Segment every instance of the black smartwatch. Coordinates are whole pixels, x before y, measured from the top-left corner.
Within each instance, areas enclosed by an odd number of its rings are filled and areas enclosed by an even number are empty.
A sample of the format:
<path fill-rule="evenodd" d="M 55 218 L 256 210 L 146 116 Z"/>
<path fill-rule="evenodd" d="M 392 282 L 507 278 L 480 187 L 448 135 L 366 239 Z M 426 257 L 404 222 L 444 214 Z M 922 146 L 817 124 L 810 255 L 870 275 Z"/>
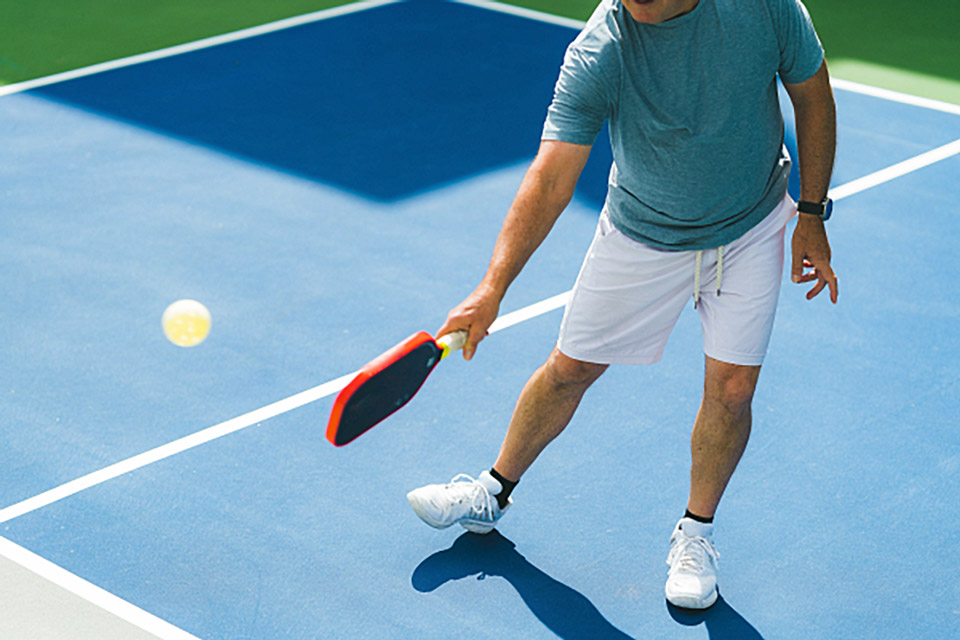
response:
<path fill-rule="evenodd" d="M 831 217 L 833 206 L 833 201 L 829 198 L 825 198 L 821 203 L 800 200 L 797 204 L 797 210 L 802 213 L 817 215 L 821 220 L 826 221 Z"/>

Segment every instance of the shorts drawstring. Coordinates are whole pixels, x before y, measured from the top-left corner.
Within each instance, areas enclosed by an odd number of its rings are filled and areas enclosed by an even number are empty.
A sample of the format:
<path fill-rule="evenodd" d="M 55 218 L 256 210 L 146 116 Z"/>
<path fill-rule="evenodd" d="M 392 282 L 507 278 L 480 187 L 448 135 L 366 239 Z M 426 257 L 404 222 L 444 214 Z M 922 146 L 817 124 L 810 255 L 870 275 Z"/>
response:
<path fill-rule="evenodd" d="M 695 275 L 693 296 L 694 300 L 694 308 L 696 309 L 698 305 L 700 296 L 700 287 L 701 273 L 702 257 L 703 251 L 699 249 L 696 253 Z"/>
<path fill-rule="evenodd" d="M 717 296 L 719 297 L 721 294 L 721 290 L 723 274 L 723 267 L 724 247 L 720 246 L 717 251 L 718 251 L 717 274 Z"/>
<path fill-rule="evenodd" d="M 700 296 L 700 289 L 702 262 L 703 251 L 699 250 L 696 254 L 694 289 L 693 295 L 694 299 L 694 308 L 698 307 Z M 723 261 L 724 247 L 720 246 L 717 250 L 717 296 L 721 296 L 721 290 L 723 274 Z"/>

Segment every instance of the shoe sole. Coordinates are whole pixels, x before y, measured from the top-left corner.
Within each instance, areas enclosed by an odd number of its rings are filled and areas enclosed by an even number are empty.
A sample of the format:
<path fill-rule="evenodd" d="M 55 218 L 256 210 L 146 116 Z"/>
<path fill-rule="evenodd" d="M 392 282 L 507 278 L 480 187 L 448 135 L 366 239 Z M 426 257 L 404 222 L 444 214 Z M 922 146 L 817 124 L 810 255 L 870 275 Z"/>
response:
<path fill-rule="evenodd" d="M 490 523 L 472 520 L 463 520 L 459 522 L 463 528 L 470 532 L 480 534 L 489 534 L 495 527 L 495 523 Z"/>
<path fill-rule="evenodd" d="M 696 610 L 700 610 L 710 608 L 717 601 L 719 594 L 718 588 L 714 588 L 714 590 L 704 598 L 697 598 L 696 596 L 680 595 L 674 595 L 672 596 L 668 593 L 665 594 L 668 602 L 673 605 L 680 608 Z"/>

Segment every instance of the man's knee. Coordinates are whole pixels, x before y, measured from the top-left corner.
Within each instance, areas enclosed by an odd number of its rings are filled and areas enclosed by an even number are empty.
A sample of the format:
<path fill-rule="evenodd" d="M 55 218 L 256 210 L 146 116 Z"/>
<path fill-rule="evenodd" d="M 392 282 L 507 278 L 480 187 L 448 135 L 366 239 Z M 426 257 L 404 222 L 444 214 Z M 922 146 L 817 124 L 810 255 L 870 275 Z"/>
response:
<path fill-rule="evenodd" d="M 546 372 L 550 377 L 551 382 L 558 387 L 589 387 L 610 365 L 586 362 L 570 358 L 555 348 L 544 366 Z"/>
<path fill-rule="evenodd" d="M 730 364 L 708 358 L 707 363 L 704 390 L 705 400 L 718 403 L 725 407 L 730 413 L 741 413 L 750 407 L 757 383 L 760 370 L 760 366 L 747 366 Z"/>

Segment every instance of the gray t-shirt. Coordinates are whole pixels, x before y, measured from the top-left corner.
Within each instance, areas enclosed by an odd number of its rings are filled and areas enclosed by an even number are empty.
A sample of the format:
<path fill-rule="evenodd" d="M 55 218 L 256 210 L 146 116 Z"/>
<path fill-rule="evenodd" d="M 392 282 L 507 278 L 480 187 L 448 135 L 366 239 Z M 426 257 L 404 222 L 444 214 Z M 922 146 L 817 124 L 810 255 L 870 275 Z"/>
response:
<path fill-rule="evenodd" d="M 808 14 L 800 0 L 701 0 L 691 12 L 655 26 L 636 22 L 618 0 L 602 0 L 583 30 L 568 48 L 544 126 L 542 139 L 592 145 L 605 120 L 609 120 L 613 159 L 605 207 L 616 228 L 642 243 L 669 250 L 711 249 L 732 242 L 764 218 L 784 196 L 790 160 L 783 145 L 784 126 L 776 86 L 777 73 L 788 84 L 809 79 L 822 64 L 823 51 Z"/>

